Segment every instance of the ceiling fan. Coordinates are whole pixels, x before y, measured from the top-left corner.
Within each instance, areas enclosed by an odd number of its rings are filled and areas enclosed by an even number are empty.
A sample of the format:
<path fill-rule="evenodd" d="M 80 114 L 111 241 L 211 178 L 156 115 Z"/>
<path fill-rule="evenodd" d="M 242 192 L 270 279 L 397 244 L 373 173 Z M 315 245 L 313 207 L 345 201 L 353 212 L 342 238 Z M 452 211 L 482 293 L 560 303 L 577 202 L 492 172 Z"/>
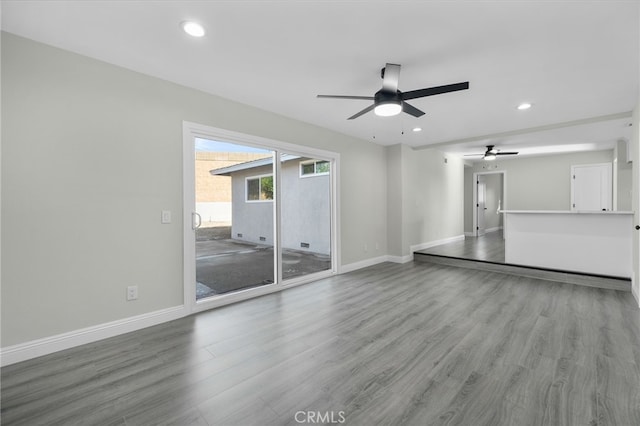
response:
<path fill-rule="evenodd" d="M 415 90 L 406 92 L 401 92 L 398 88 L 400 69 L 401 65 L 387 63 L 385 67 L 381 69 L 381 77 L 383 80 L 382 88 L 372 96 L 319 95 L 316 96 L 320 98 L 352 99 L 361 100 L 371 100 L 375 102 L 363 110 L 348 118 L 350 120 L 357 118 L 366 113 L 374 109 L 375 114 L 381 116 L 391 116 L 404 112 L 418 118 L 426 113 L 414 107 L 406 102 L 408 100 L 462 90 L 469 89 L 469 82 L 464 82 Z"/>
<path fill-rule="evenodd" d="M 494 150 L 495 145 L 487 145 L 486 147 L 487 149 L 485 153 L 477 154 L 469 154 L 464 156 L 483 156 L 483 159 L 488 161 L 495 160 L 496 156 L 511 155 L 516 155 L 519 153 L 517 152 L 500 152 L 499 150 L 495 149 Z"/>

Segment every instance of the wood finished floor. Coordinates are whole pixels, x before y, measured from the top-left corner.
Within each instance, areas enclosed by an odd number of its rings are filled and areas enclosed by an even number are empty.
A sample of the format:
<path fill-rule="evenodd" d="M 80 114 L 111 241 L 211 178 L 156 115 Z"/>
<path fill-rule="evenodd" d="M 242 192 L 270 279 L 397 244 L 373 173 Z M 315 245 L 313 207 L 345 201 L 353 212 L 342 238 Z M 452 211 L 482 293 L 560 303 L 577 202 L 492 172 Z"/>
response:
<path fill-rule="evenodd" d="M 505 262 L 505 243 L 503 237 L 503 233 L 499 231 L 484 234 L 484 236 L 478 237 L 467 237 L 463 240 L 440 245 L 426 249 L 417 251 L 419 253 L 432 254 L 467 259 L 503 263 Z"/>
<path fill-rule="evenodd" d="M 295 425 L 296 411 L 335 412 L 343 411 L 347 425 L 604 425 L 627 426 L 640 425 L 640 316 L 631 293 L 542 281 L 534 279 L 419 262 L 399 265 L 386 263 L 63 352 L 2 368 L 2 425 Z"/>

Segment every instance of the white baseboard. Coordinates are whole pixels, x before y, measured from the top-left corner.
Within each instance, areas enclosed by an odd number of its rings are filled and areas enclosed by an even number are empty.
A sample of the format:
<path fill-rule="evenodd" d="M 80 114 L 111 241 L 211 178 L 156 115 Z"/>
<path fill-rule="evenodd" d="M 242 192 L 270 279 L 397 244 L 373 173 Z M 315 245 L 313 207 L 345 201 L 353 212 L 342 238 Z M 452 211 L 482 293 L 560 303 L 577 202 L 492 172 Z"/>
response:
<path fill-rule="evenodd" d="M 465 232 L 464 235 L 466 237 L 475 237 L 475 233 L 473 232 Z"/>
<path fill-rule="evenodd" d="M 407 263 L 413 261 L 413 254 L 409 254 L 411 255 L 401 256 L 387 256 L 387 261 L 395 263 L 401 263 L 399 264 Z"/>
<path fill-rule="evenodd" d="M 410 252 L 412 253 L 415 251 L 422 250 L 439 245 L 444 244 L 460 241 L 463 241 L 465 238 L 465 234 L 447 238 L 414 245 L 410 247 Z"/>
<path fill-rule="evenodd" d="M 339 269 L 339 274 L 343 274 L 385 262 L 400 263 L 407 263 L 413 261 L 413 254 L 408 254 L 410 255 L 401 256 L 385 255 L 345 265 L 342 265 Z"/>
<path fill-rule="evenodd" d="M 184 306 L 178 306 L 141 315 L 69 332 L 49 337 L 18 344 L 0 349 L 0 365 L 5 366 L 78 346 L 156 325 L 183 317 L 189 314 Z"/>
<path fill-rule="evenodd" d="M 341 274 L 350 272 L 367 267 L 371 266 L 388 261 L 389 256 L 385 255 L 374 258 L 367 259 L 360 261 L 340 266 L 338 273 Z"/>

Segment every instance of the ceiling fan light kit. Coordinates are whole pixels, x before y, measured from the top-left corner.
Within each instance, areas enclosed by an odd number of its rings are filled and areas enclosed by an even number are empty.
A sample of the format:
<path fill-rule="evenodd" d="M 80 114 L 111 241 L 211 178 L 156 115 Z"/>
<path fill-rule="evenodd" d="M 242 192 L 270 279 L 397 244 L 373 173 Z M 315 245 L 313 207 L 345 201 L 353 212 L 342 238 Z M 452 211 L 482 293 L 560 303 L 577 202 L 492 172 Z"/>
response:
<path fill-rule="evenodd" d="M 393 102 L 387 102 L 389 103 L 384 103 L 376 105 L 374 109 L 374 113 L 379 116 L 385 117 L 397 115 L 402 111 L 402 104 Z"/>
<path fill-rule="evenodd" d="M 374 100 L 373 104 L 348 118 L 350 120 L 357 118 L 372 110 L 379 116 L 393 116 L 403 112 L 418 118 L 426 113 L 407 103 L 406 100 L 414 99 L 468 89 L 469 87 L 469 82 L 465 82 L 416 90 L 405 92 L 401 92 L 398 88 L 400 69 L 401 65 L 387 63 L 385 67 L 381 71 L 381 76 L 383 80 L 382 88 L 372 96 L 324 95 L 317 95 L 318 98 L 352 99 L 361 100 Z"/>

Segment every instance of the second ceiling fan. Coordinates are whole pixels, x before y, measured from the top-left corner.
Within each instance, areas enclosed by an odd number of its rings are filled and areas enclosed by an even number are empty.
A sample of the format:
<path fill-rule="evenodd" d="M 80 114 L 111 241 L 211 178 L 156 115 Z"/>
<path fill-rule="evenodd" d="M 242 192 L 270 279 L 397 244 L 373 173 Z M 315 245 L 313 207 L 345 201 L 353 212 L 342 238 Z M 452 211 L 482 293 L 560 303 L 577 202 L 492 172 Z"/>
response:
<path fill-rule="evenodd" d="M 464 82 L 409 91 L 407 92 L 401 92 L 398 88 L 400 69 L 401 65 L 387 63 L 385 67 L 381 71 L 381 76 L 383 80 L 382 88 L 372 96 L 325 95 L 317 95 L 318 98 L 352 99 L 359 100 L 372 100 L 374 103 L 363 110 L 348 118 L 350 120 L 357 118 L 364 114 L 373 110 L 378 116 L 391 116 L 404 112 L 418 118 L 426 113 L 414 107 L 406 102 L 408 100 L 457 91 L 469 89 L 469 82 Z"/>
<path fill-rule="evenodd" d="M 464 156 L 483 156 L 483 159 L 488 161 L 495 160 L 497 155 L 498 156 L 511 155 L 516 155 L 519 153 L 517 152 L 502 152 L 496 149 L 494 149 L 495 145 L 488 145 L 486 146 L 487 150 L 482 154 L 469 154 Z"/>

